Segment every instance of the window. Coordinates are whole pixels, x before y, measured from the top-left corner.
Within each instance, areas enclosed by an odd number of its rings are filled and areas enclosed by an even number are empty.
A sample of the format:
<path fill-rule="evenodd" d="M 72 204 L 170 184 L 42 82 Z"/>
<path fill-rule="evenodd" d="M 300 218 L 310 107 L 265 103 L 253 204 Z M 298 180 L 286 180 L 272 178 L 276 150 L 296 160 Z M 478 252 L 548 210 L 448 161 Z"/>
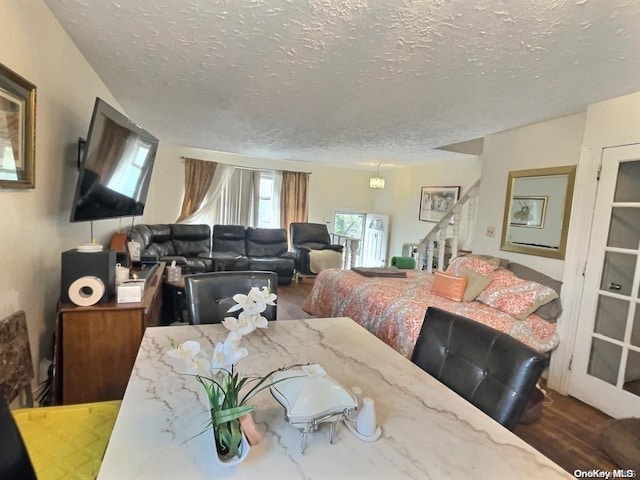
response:
<path fill-rule="evenodd" d="M 259 174 L 259 190 L 258 194 L 259 202 L 257 227 L 265 228 L 279 228 L 279 214 L 274 207 L 274 172 L 262 171 Z"/>
<path fill-rule="evenodd" d="M 228 184 L 223 187 L 217 207 L 218 215 L 217 223 L 243 225 L 264 228 L 280 228 L 280 196 L 281 174 L 275 171 L 261 171 L 236 168 Z"/>

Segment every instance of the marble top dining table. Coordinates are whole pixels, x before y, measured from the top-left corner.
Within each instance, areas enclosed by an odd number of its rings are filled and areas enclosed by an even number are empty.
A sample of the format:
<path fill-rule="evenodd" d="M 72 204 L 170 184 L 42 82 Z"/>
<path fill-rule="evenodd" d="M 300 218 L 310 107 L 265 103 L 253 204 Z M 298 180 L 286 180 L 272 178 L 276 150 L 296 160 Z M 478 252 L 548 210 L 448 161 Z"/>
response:
<path fill-rule="evenodd" d="M 374 399 L 376 418 L 383 431 L 380 439 L 372 443 L 359 440 L 343 425 L 339 425 L 334 443 L 329 442 L 330 424 L 321 424 L 317 431 L 308 434 L 304 454 L 300 450 L 300 432 L 285 421 L 283 409 L 266 390 L 248 402 L 257 406 L 253 416 L 263 441 L 252 447 L 246 459 L 234 467 L 222 467 L 215 462 L 212 429 L 203 429 L 210 416 L 203 387 L 193 378 L 184 374 L 180 362 L 166 355 L 172 341 L 198 340 L 209 352 L 227 333 L 222 325 L 152 327 L 146 330 L 99 474 L 99 480 L 248 478 L 279 479 L 384 479 L 574 478 L 557 465 L 348 318 L 316 318 L 270 322 L 268 329 L 256 331 L 242 339 L 250 354 L 238 363 L 237 370 L 246 375 L 263 375 L 277 368 L 307 362 L 320 364 L 330 376 L 348 388 L 360 387 L 363 396 Z"/>

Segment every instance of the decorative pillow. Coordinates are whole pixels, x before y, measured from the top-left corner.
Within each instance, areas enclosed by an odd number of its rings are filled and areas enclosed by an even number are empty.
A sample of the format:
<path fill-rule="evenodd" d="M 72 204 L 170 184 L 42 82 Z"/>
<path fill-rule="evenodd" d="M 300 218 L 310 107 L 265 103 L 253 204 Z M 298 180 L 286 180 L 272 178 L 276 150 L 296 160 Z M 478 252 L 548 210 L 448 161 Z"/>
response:
<path fill-rule="evenodd" d="M 560 296 L 562 282 L 554 279 L 536 270 L 512 261 L 507 268 L 509 270 L 521 279 L 533 281 L 551 288 Z M 562 307 L 560 298 L 558 297 L 552 301 L 539 307 L 535 312 L 535 314 L 552 323 L 556 322 L 558 317 L 562 314 Z"/>
<path fill-rule="evenodd" d="M 458 302 L 462 301 L 468 281 L 466 277 L 459 277 L 447 274 L 443 272 L 436 271 L 434 273 L 434 277 L 432 289 L 432 293 Z"/>
<path fill-rule="evenodd" d="M 493 279 L 491 283 L 476 299 L 482 302 L 505 312 L 520 320 L 524 320 L 532 313 L 542 305 L 550 302 L 559 296 L 553 289 L 535 282 L 522 279 L 511 272 L 502 268 L 498 268 L 493 274 Z"/>
<path fill-rule="evenodd" d="M 462 276 L 462 270 L 466 269 L 487 277 L 499 267 L 497 262 L 492 263 L 478 256 L 470 255 L 465 255 L 467 256 L 456 257 L 450 264 L 446 271 L 447 274 L 458 276 Z"/>
<path fill-rule="evenodd" d="M 462 301 L 467 302 L 473 301 L 492 281 L 492 276 L 484 276 L 467 269 L 462 269 L 461 274 L 462 276 L 467 278 L 467 284 Z"/>

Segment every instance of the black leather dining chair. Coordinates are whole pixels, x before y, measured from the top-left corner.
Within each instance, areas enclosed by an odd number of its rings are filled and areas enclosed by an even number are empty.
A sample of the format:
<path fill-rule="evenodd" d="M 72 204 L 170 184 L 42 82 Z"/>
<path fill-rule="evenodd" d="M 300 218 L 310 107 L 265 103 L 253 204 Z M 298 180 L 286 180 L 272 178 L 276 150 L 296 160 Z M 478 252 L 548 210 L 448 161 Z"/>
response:
<path fill-rule="evenodd" d="M 236 304 L 232 297 L 237 294 L 247 294 L 253 286 L 261 289 L 266 286 L 270 287 L 272 293 L 277 294 L 278 277 L 276 272 L 256 271 L 221 271 L 184 276 L 189 323 L 193 325 L 221 323 L 225 317 L 238 316 L 239 312 L 228 313 L 229 308 Z M 277 314 L 277 305 L 268 307 L 262 314 L 268 320 L 276 320 Z"/>
<path fill-rule="evenodd" d="M 429 307 L 412 355 L 411 361 L 511 431 L 516 426 L 525 408 L 530 395 L 548 363 L 548 356 L 538 352 L 511 336 L 475 321 L 434 307 Z"/>

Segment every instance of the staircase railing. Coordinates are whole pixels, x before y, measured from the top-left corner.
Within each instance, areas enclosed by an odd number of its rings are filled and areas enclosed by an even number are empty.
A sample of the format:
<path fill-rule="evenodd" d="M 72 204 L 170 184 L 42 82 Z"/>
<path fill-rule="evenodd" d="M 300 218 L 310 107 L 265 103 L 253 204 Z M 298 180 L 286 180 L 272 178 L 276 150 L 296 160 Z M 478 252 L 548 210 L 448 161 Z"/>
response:
<path fill-rule="evenodd" d="M 450 250 L 452 259 L 458 256 L 460 242 L 459 240 L 461 216 L 464 205 L 468 204 L 467 211 L 467 224 L 468 241 L 473 233 L 476 216 L 477 202 L 480 180 L 477 180 L 443 216 L 438 222 L 417 245 L 416 269 L 422 269 L 424 264 L 426 272 L 432 272 L 434 256 L 437 247 L 437 266 L 438 270 L 444 270 L 445 266 L 445 242 L 448 230 L 451 229 L 451 243 Z"/>

